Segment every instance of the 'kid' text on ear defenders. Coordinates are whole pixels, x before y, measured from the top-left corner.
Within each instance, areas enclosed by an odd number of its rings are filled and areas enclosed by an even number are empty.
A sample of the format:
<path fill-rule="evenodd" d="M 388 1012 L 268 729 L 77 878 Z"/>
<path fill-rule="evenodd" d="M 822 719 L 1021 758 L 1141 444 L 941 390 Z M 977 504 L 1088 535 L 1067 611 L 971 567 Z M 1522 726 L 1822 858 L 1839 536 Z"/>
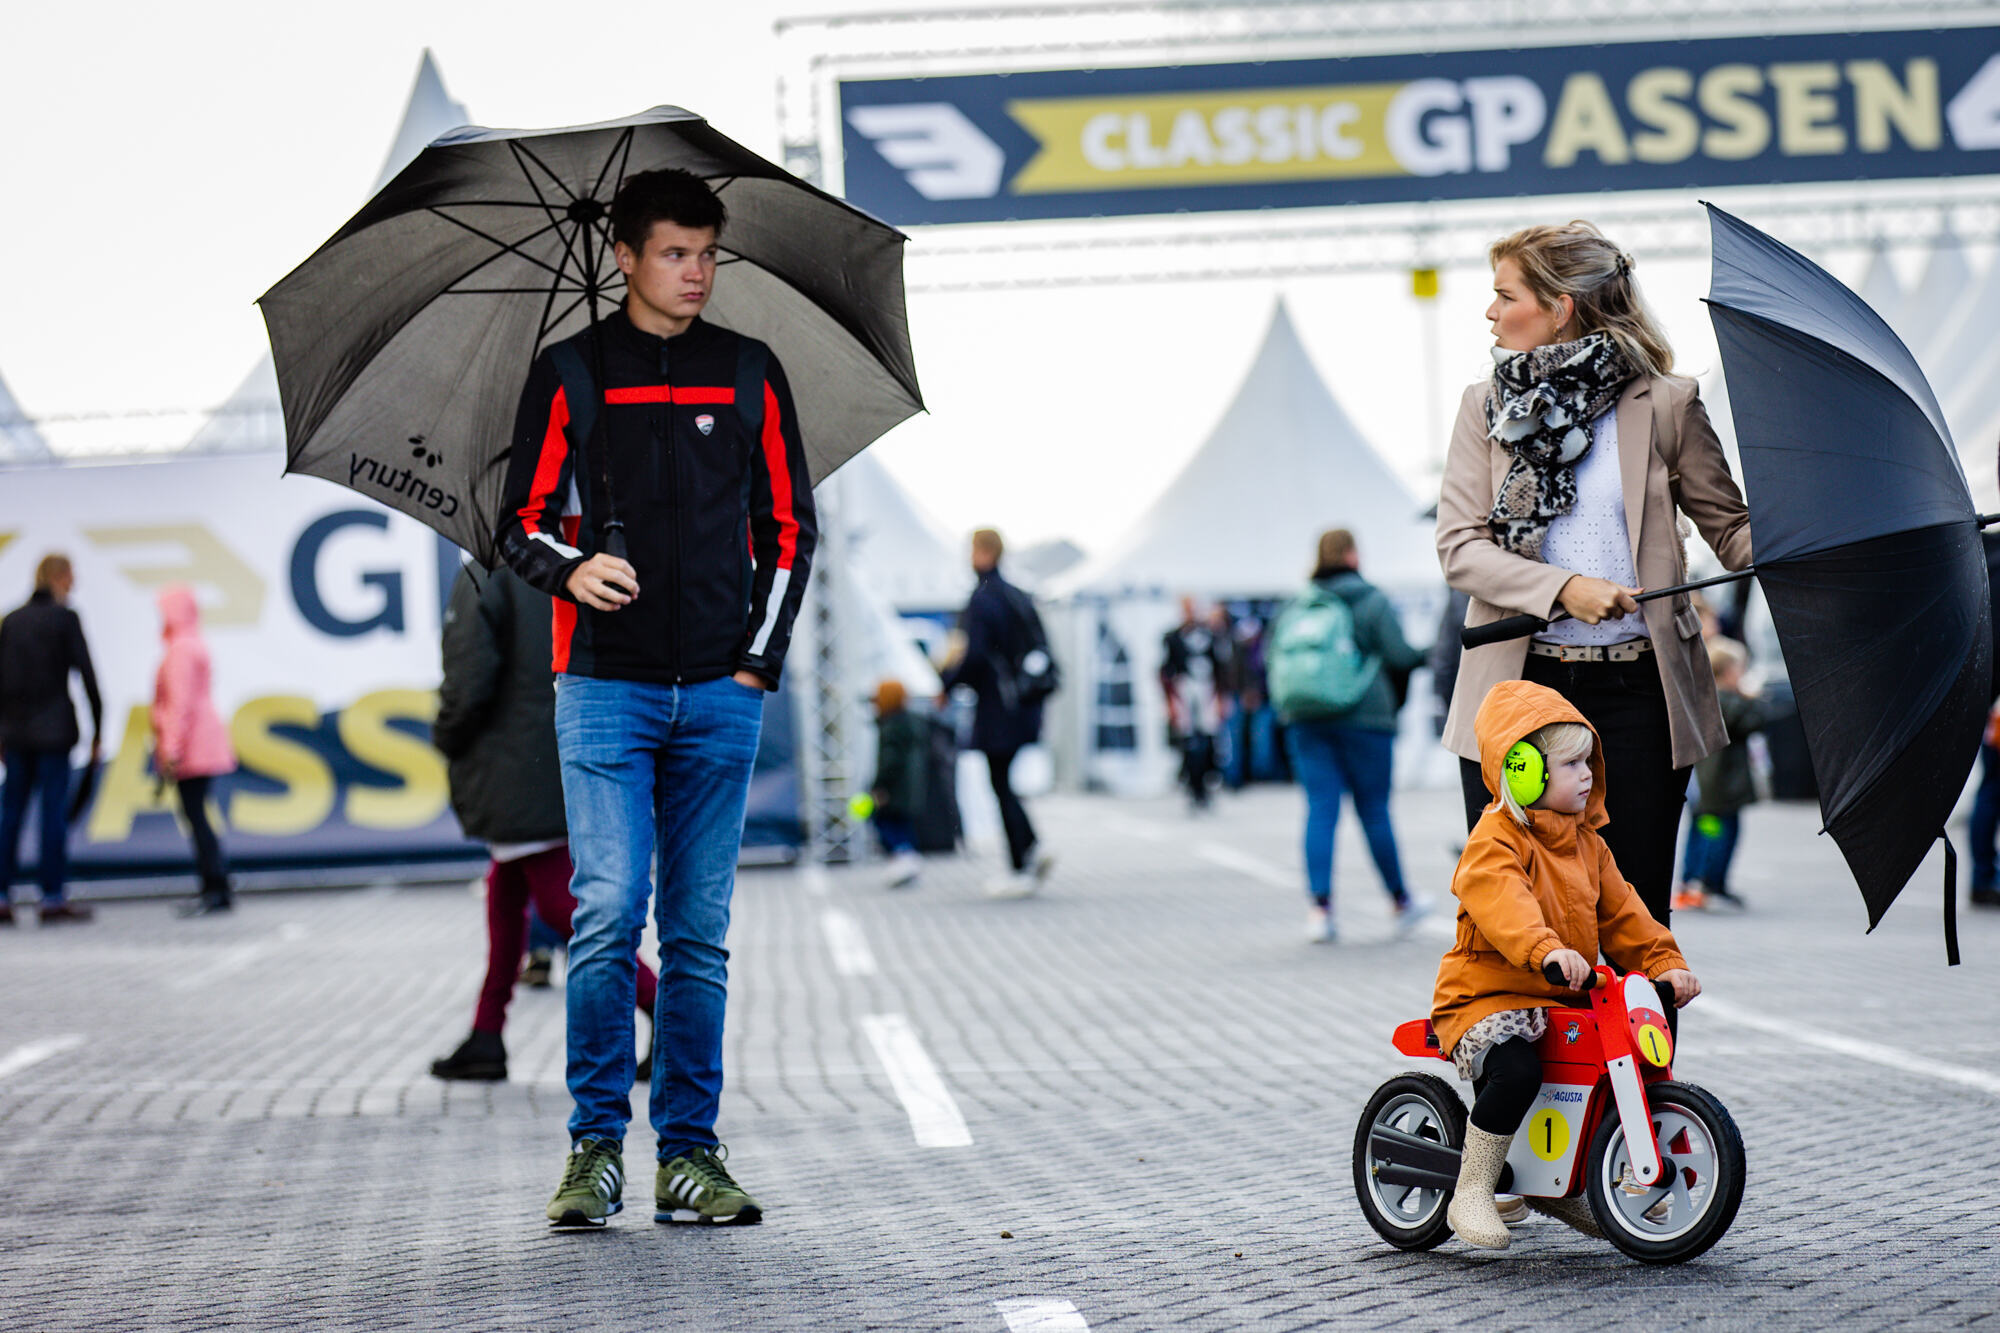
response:
<path fill-rule="evenodd" d="M 1525 810 L 1543 797 L 1548 787 L 1548 769 L 1545 755 L 1531 741 L 1524 739 L 1515 743 L 1508 751 L 1503 760 L 1503 779 L 1518 805 Z"/>

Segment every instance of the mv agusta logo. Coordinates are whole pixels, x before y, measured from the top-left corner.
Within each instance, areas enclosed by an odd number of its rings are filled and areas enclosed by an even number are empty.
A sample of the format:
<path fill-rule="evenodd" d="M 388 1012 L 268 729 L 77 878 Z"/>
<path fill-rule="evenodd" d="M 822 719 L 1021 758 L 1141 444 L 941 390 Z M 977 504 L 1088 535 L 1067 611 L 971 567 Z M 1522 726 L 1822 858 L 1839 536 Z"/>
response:
<path fill-rule="evenodd" d="M 1573 1021 L 1568 1023 L 1564 1033 L 1565 1044 L 1573 1044 L 1577 1042 L 1580 1036 L 1580 1025 Z"/>

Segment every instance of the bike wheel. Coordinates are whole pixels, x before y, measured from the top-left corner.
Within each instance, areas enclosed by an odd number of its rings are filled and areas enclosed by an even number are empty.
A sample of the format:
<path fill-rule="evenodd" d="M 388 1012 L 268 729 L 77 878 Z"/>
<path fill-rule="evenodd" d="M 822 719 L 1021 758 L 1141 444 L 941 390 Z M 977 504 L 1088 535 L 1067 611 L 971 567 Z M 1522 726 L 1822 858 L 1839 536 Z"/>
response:
<path fill-rule="evenodd" d="M 1633 1180 L 1622 1126 L 1615 1112 L 1606 1114 L 1593 1137 L 1587 1161 L 1586 1194 L 1600 1229 L 1610 1242 L 1628 1256 L 1652 1264 L 1680 1263 L 1702 1254 L 1721 1238 L 1733 1221 L 1741 1201 L 1747 1172 L 1741 1135 L 1724 1105 L 1705 1089 L 1672 1080 L 1649 1084 L 1646 1093 L 1665 1171 L 1658 1185 L 1644 1186 Z"/>
<path fill-rule="evenodd" d="M 1453 1191 L 1422 1186 L 1385 1184 L 1377 1176 L 1378 1161 L 1371 1150 L 1371 1131 L 1381 1126 L 1456 1149 L 1464 1146 L 1467 1111 L 1455 1090 L 1440 1077 L 1415 1073 L 1394 1077 L 1375 1091 L 1358 1122 L 1353 1153 L 1354 1183 L 1362 1211 L 1373 1229 L 1392 1245 L 1405 1250 L 1423 1250 L 1437 1246 L 1451 1233 L 1445 1213 Z"/>

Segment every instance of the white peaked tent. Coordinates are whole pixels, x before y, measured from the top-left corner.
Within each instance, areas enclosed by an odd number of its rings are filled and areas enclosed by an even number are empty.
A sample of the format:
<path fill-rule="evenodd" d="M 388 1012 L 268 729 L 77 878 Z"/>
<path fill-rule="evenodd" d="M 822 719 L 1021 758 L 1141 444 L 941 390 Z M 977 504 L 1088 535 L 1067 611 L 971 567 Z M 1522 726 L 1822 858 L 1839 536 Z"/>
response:
<path fill-rule="evenodd" d="M 4 381 L 0 378 L 0 463 L 21 463 L 53 460 L 54 456 L 41 434 L 27 418 Z"/>
<path fill-rule="evenodd" d="M 1326 528 L 1347 527 L 1356 533 L 1366 575 L 1381 586 L 1430 587 L 1441 581 L 1426 508 L 1378 455 L 1346 415 L 1312 364 L 1282 300 L 1249 372 L 1204 444 L 1160 497 L 1114 546 L 1053 582 L 1056 595 L 1158 592 L 1216 597 L 1290 595 L 1310 571 L 1314 540 Z"/>
<path fill-rule="evenodd" d="M 283 449 L 285 433 L 273 360 L 267 352 L 217 411 L 197 431 L 184 448 L 187 453 L 228 453 Z M 413 160 L 427 144 L 448 131 L 471 122 L 465 107 L 449 96 L 430 50 L 423 53 L 406 109 L 375 186 L 376 192 Z"/>
<path fill-rule="evenodd" d="M 817 490 L 840 524 L 846 552 L 856 572 L 882 602 L 900 612 L 912 614 L 954 611 L 962 607 L 973 586 L 965 546 L 908 494 L 883 464 L 865 450 L 844 465 Z"/>

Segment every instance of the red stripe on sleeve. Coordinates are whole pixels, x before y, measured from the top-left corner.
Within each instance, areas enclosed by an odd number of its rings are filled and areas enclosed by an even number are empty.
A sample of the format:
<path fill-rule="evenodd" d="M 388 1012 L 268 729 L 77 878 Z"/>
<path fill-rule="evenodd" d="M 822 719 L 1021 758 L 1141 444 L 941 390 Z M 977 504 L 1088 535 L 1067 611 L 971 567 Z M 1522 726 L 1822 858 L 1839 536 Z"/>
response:
<path fill-rule="evenodd" d="M 790 475 L 775 393 L 767 380 L 764 386 L 764 412 L 762 442 L 771 485 L 773 514 L 779 525 L 779 553 L 775 568 L 788 570 L 793 567 L 799 528 L 793 508 L 793 479 Z"/>
<path fill-rule="evenodd" d="M 571 643 L 576 622 L 576 604 L 560 597 L 552 598 L 552 671 L 563 674 L 568 668 L 571 652 Z M 567 516 L 559 520 L 565 542 L 575 544 L 580 527 L 580 516 Z"/>
<path fill-rule="evenodd" d="M 543 531 L 539 519 L 557 488 L 568 451 L 568 442 L 564 431 L 570 419 L 564 388 L 559 385 L 551 402 L 549 419 L 527 503 L 519 512 L 526 533 L 532 536 Z"/>

